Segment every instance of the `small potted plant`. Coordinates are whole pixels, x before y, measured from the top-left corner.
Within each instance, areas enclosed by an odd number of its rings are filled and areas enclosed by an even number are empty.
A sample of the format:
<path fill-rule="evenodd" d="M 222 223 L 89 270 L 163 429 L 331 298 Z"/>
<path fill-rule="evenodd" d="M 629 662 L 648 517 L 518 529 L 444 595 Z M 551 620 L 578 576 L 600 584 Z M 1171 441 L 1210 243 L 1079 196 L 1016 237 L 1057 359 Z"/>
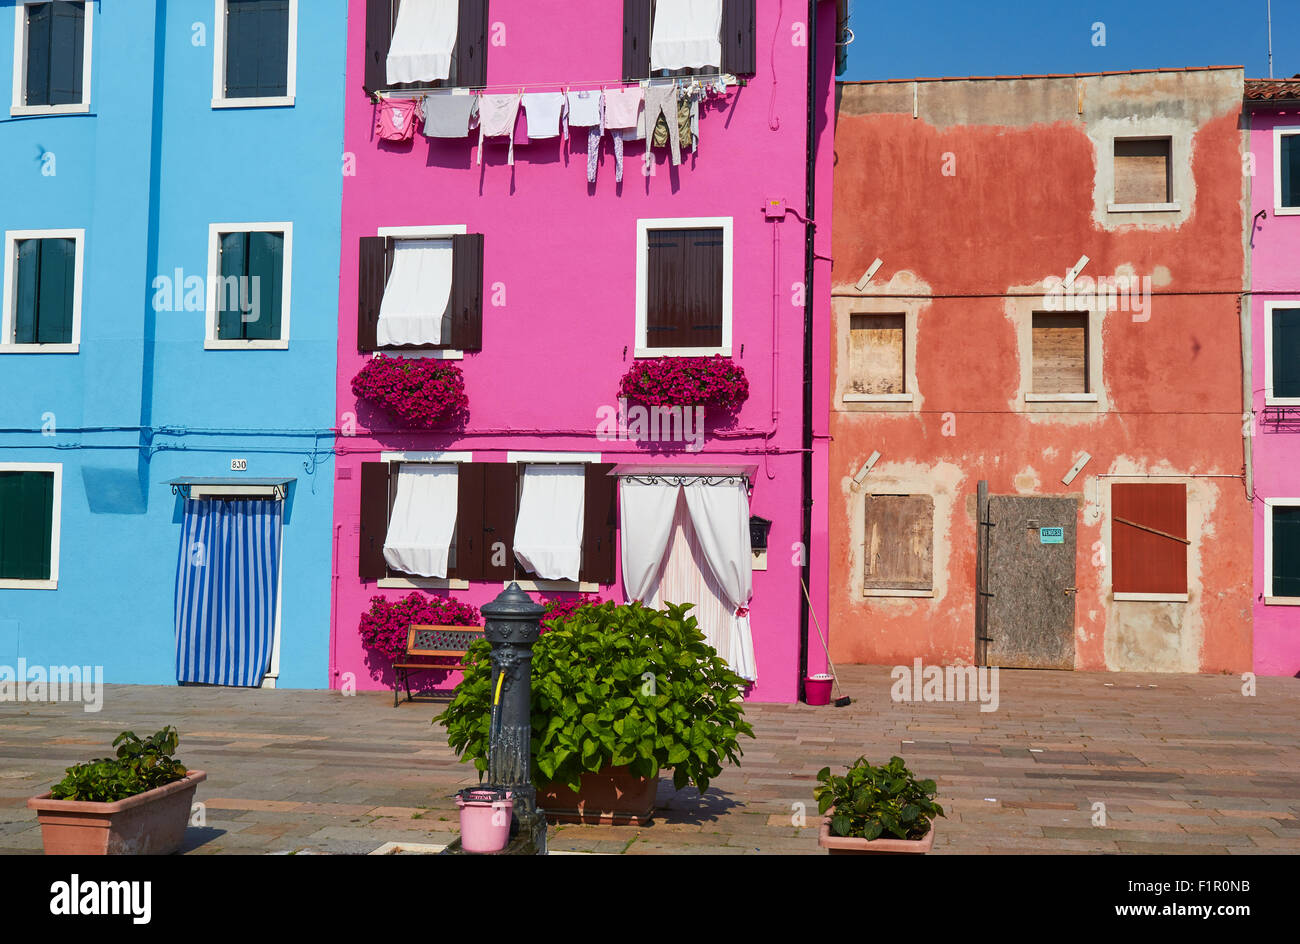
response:
<path fill-rule="evenodd" d="M 931 821 L 937 816 L 945 816 L 942 807 L 934 801 L 937 786 L 933 780 L 917 781 L 900 757 L 894 756 L 884 767 L 872 766 L 864 756 L 855 761 L 844 776 L 833 776 L 827 766 L 818 773 L 814 794 L 822 819 L 818 843 L 831 854 L 887 854 L 928 853 L 933 846 L 934 830 Z"/>
<path fill-rule="evenodd" d="M 115 737 L 116 757 L 98 759 L 67 768 L 65 777 L 47 793 L 28 799 L 28 807 L 37 811 L 46 855 L 169 854 L 176 851 L 182 843 L 197 785 L 207 777 L 203 770 L 189 770 L 173 758 L 179 740 L 176 728 L 167 726 L 144 741 L 128 730 Z"/>

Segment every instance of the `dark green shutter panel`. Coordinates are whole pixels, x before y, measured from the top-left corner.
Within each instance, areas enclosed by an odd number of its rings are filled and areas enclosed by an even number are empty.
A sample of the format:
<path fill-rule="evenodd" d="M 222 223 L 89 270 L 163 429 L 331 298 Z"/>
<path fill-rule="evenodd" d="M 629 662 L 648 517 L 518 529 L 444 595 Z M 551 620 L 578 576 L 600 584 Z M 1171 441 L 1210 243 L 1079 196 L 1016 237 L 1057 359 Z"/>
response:
<path fill-rule="evenodd" d="M 383 547 L 386 540 L 389 512 L 389 484 L 390 468 L 387 462 L 364 462 L 361 467 L 361 484 L 359 534 L 359 577 L 363 580 L 377 580 L 387 576 L 387 566 L 383 554 Z"/>
<path fill-rule="evenodd" d="M 386 60 L 390 47 L 394 22 L 392 0 L 366 0 L 366 25 L 364 87 L 368 90 L 379 90 L 388 87 L 387 79 Z"/>
<path fill-rule="evenodd" d="M 739 76 L 756 74 L 756 0 L 723 0 L 722 21 L 722 71 Z M 816 28 L 814 23 L 810 28 Z"/>
<path fill-rule="evenodd" d="M 622 69 L 624 82 L 634 82 L 648 77 L 650 72 L 650 48 L 652 12 L 652 0 L 623 0 L 623 44 Z"/>
<path fill-rule="evenodd" d="M 56 2 L 52 8 L 49 63 L 50 104 L 79 104 L 82 100 L 84 54 L 84 3 Z"/>
<path fill-rule="evenodd" d="M 377 350 L 377 322 L 388 275 L 392 266 L 392 239 L 385 237 L 360 237 L 359 242 L 358 299 L 358 350 L 365 352 Z"/>
<path fill-rule="evenodd" d="M 52 13 L 52 3 L 27 5 L 27 60 L 25 105 L 50 105 L 50 44 Z"/>
<path fill-rule="evenodd" d="M 242 318 L 244 337 L 251 340 L 280 340 L 283 293 L 283 251 L 284 237 L 282 233 L 254 232 L 248 234 L 248 287 L 242 291 L 251 310 Z M 257 300 L 257 310 L 251 309 L 253 298 Z"/>
<path fill-rule="evenodd" d="M 217 325 L 217 337 L 221 340 L 236 340 L 244 338 L 244 328 L 242 318 L 242 307 L 247 283 L 243 280 L 247 273 L 247 233 L 229 233 L 220 235 L 220 281 L 216 287 Z"/>
<path fill-rule="evenodd" d="M 488 0 L 459 0 L 459 15 L 457 37 L 455 49 L 455 69 L 450 78 L 457 87 L 480 88 L 486 86 L 488 15 Z"/>
<path fill-rule="evenodd" d="M 288 65 L 289 7 L 288 0 L 263 0 L 259 3 L 258 36 L 258 63 L 257 96 L 262 97 L 282 97 L 288 94 Z"/>
<path fill-rule="evenodd" d="M 1272 539 L 1273 543 L 1271 595 L 1281 597 L 1300 597 L 1300 507 L 1286 506 L 1273 506 Z"/>
<path fill-rule="evenodd" d="M 53 472 L 0 472 L 0 579 L 46 580 L 50 578 L 53 517 Z"/>
<path fill-rule="evenodd" d="M 453 274 L 451 296 L 451 346 L 457 350 L 477 351 L 482 349 L 484 246 L 484 234 L 458 234 L 452 236 L 453 256 Z"/>
<path fill-rule="evenodd" d="M 17 265 L 17 274 L 15 290 L 14 342 L 22 344 L 36 344 L 37 335 L 40 271 L 41 239 L 20 240 L 16 245 Z"/>
<path fill-rule="evenodd" d="M 75 282 L 75 240 L 63 238 L 40 239 L 39 294 L 36 341 L 42 344 L 65 344 L 72 342 L 72 325 Z"/>
<path fill-rule="evenodd" d="M 616 559 L 615 555 L 616 509 L 616 478 L 608 474 L 614 468 L 614 464 L 588 464 L 585 469 L 584 515 L 580 580 L 602 584 L 613 584 L 615 580 Z"/>
<path fill-rule="evenodd" d="M 289 13 L 288 0 L 228 0 L 226 23 L 226 94 L 227 98 L 278 97 L 287 95 Z"/>
<path fill-rule="evenodd" d="M 1272 396 L 1284 398 L 1300 397 L 1300 308 L 1288 309 L 1274 309 L 1272 313 Z"/>
<path fill-rule="evenodd" d="M 239 0 L 229 0 L 226 10 L 225 34 L 226 54 L 225 92 L 226 98 L 243 98 L 256 96 L 257 83 L 257 19 L 256 10 Z"/>

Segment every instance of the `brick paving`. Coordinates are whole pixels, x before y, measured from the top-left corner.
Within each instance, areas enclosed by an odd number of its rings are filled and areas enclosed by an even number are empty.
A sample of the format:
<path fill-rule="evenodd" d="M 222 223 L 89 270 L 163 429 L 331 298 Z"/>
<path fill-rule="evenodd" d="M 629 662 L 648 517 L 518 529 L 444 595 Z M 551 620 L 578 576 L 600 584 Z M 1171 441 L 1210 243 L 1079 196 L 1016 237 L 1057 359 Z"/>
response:
<path fill-rule="evenodd" d="M 982 714 L 975 703 L 894 703 L 888 668 L 850 666 L 841 675 L 854 704 L 846 708 L 756 705 L 747 710 L 758 739 L 746 742 L 742 768 L 728 768 L 703 797 L 661 779 L 656 817 L 646 827 L 555 826 L 549 838 L 552 850 L 637 854 L 817 854 L 815 809 L 810 793 L 818 768 L 848 763 L 864 752 L 875 762 L 900 753 L 919 776 L 935 778 L 948 818 L 939 821 L 934 853 L 1300 853 L 1300 680 L 1261 678 L 1254 697 L 1243 696 L 1239 678 L 1212 676 L 1002 671 L 999 710 Z M 448 794 L 477 780 L 470 766 L 459 764 L 431 720 L 441 706 L 427 701 L 392 708 L 390 695 L 109 685 L 101 713 L 85 713 L 79 705 L 0 704 L 0 853 L 40 852 L 39 828 L 24 801 L 49 787 L 69 764 L 105 754 L 114 734 L 128 728 L 145 735 L 169 722 L 181 729 L 183 762 L 209 772 L 197 795 L 205 806 L 206 825 L 188 829 L 188 854 L 362 853 L 387 843 L 442 844 L 456 836 L 456 813 Z M 806 826 L 794 825 L 799 803 L 807 804 Z M 1104 804 L 1105 825 L 1094 825 L 1097 803 Z"/>

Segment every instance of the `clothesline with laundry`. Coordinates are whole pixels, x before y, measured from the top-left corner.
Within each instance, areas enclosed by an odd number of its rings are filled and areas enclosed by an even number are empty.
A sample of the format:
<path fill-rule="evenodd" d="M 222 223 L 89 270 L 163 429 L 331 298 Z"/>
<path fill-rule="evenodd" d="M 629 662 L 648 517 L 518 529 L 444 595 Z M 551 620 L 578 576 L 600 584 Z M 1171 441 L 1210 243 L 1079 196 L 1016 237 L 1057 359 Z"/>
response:
<path fill-rule="evenodd" d="M 681 150 L 688 149 L 698 155 L 700 102 L 727 97 L 730 86 L 722 75 L 702 82 L 699 75 L 593 89 L 566 87 L 558 90 L 528 91 L 526 86 L 514 86 L 509 93 L 457 90 L 428 91 L 407 97 L 385 97 L 376 104 L 376 134 L 382 141 L 411 142 L 418 122 L 426 139 L 462 139 L 479 129 L 477 162 L 481 164 L 484 145 L 491 139 L 504 139 L 509 148 L 508 163 L 514 165 L 514 145 L 556 138 L 568 142 L 571 128 L 588 128 L 588 182 L 595 182 L 601 140 L 609 132 L 615 158 L 616 181 L 622 182 L 625 140 L 648 140 L 647 147 L 668 147 L 673 165 L 681 164 Z"/>

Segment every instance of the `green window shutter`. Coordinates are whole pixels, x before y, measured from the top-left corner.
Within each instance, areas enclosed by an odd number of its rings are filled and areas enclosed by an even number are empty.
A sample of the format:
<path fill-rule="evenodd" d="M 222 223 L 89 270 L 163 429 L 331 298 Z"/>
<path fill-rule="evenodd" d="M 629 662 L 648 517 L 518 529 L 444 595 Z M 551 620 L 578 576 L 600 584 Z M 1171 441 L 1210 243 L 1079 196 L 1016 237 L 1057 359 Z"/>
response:
<path fill-rule="evenodd" d="M 218 340 L 237 340 L 245 337 L 241 306 L 248 291 L 244 278 L 247 274 L 247 233 L 226 233 L 219 236 L 219 261 L 220 281 L 216 287 L 217 335 Z"/>
<path fill-rule="evenodd" d="M 60 1 L 52 4 L 49 47 L 49 86 L 50 104 L 78 104 L 82 102 L 84 52 L 84 3 Z"/>
<path fill-rule="evenodd" d="M 1300 397 L 1300 309 L 1279 309 L 1272 311 L 1272 388 L 1274 397 Z"/>
<path fill-rule="evenodd" d="M 258 30 L 258 95 L 265 97 L 279 97 L 287 95 L 289 22 L 289 0 L 261 0 Z"/>
<path fill-rule="evenodd" d="M 1273 543 L 1271 595 L 1282 597 L 1300 597 L 1300 507 L 1288 506 L 1274 506 L 1272 510 L 1272 539 Z"/>
<path fill-rule="evenodd" d="M 1279 204 L 1283 207 L 1300 207 L 1300 135 L 1284 135 L 1280 138 L 1279 153 L 1280 185 Z"/>
<path fill-rule="evenodd" d="M 228 0 L 226 10 L 225 35 L 226 55 L 225 94 L 227 98 L 255 97 L 257 93 L 256 53 L 257 47 L 257 11 L 252 5 L 238 0 Z"/>
<path fill-rule="evenodd" d="M 71 344 L 75 285 L 76 245 L 74 240 L 65 238 L 39 239 L 40 252 L 38 316 L 35 341 L 42 344 Z"/>
<path fill-rule="evenodd" d="M 277 97 L 287 95 L 289 16 L 289 0 L 227 0 L 226 29 L 226 98 Z"/>
<path fill-rule="evenodd" d="M 50 90 L 50 53 L 52 3 L 29 4 L 26 8 L 27 24 L 27 59 L 25 104 L 30 105 L 51 105 Z"/>
<path fill-rule="evenodd" d="M 39 239 L 19 240 L 16 247 L 17 265 L 17 276 L 15 290 L 14 334 L 13 341 L 20 344 L 36 344 L 37 336 L 41 246 Z"/>
<path fill-rule="evenodd" d="M 53 472 L 30 472 L 0 471 L 0 579 L 46 580 L 50 578 L 53 514 Z"/>
<path fill-rule="evenodd" d="M 248 273 L 250 280 L 247 295 L 250 300 L 256 297 L 258 306 L 255 317 L 251 310 L 243 323 L 245 339 L 276 340 L 281 339 L 281 317 L 283 278 L 283 250 L 284 238 L 283 233 L 255 232 L 248 234 Z"/>

